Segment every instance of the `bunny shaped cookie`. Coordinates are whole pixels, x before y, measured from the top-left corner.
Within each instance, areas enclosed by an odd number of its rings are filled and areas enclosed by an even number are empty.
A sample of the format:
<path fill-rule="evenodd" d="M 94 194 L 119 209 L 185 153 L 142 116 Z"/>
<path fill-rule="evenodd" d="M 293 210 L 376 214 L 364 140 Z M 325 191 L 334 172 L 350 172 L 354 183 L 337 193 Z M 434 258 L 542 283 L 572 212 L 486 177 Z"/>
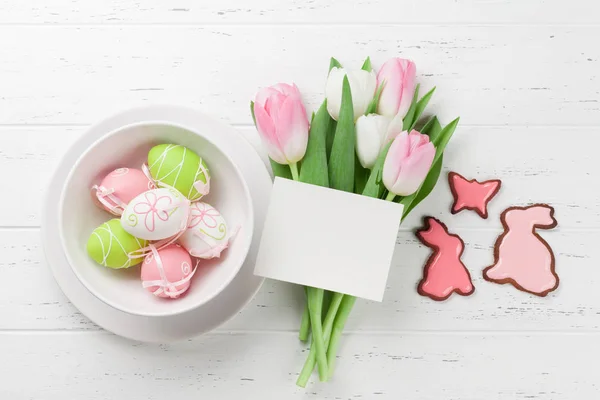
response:
<path fill-rule="evenodd" d="M 425 217 L 425 227 L 417 231 L 417 236 L 422 243 L 435 251 L 429 258 L 424 268 L 423 277 L 418 287 L 418 293 L 437 301 L 443 301 L 449 297 L 455 292 L 463 296 L 467 296 L 475 292 L 472 284 L 470 274 L 461 260 L 464 247 L 464 243 L 460 237 L 449 233 L 446 225 L 432 217 Z"/>
<path fill-rule="evenodd" d="M 527 207 L 511 207 L 504 211 L 500 217 L 505 231 L 497 240 L 495 246 L 495 264 L 483 270 L 483 276 L 486 280 L 501 284 L 510 283 L 518 289 L 542 297 L 555 290 L 559 284 L 559 278 L 555 271 L 555 258 L 551 248 L 545 240 L 536 233 L 534 229 L 550 229 L 557 226 L 557 222 L 554 216 L 554 210 L 551 206 L 544 204 L 535 204 Z"/>

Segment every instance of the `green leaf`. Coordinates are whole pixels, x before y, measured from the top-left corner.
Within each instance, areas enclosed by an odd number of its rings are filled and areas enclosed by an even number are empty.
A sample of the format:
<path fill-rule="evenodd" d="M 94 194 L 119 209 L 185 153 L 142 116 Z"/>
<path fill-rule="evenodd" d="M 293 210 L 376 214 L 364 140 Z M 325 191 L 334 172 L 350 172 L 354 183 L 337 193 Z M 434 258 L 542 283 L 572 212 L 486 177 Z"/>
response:
<path fill-rule="evenodd" d="M 369 170 L 363 167 L 357 157 L 355 157 L 355 182 L 354 193 L 362 193 L 368 180 L 370 174 Z"/>
<path fill-rule="evenodd" d="M 329 160 L 330 155 L 333 144 L 337 122 L 336 120 L 331 119 L 328 129 L 326 137 L 326 148 L 327 160 Z M 342 68 L 341 64 L 334 58 L 332 57 L 330 60 L 329 72 L 333 67 Z"/>
<path fill-rule="evenodd" d="M 253 122 L 256 127 L 256 120 L 254 110 L 254 104 L 256 104 L 252 101 L 251 100 L 250 105 L 251 114 L 253 121 Z"/>
<path fill-rule="evenodd" d="M 404 205 L 403 218 L 407 216 L 409 212 L 417 206 L 421 201 L 427 197 L 437 182 L 442 166 L 442 161 L 443 153 L 447 144 L 451 138 L 458 124 L 460 118 L 456 118 L 439 132 L 439 134 L 432 141 L 436 149 L 436 152 L 432 163 L 432 167 L 429 172 L 425 180 L 417 191 L 411 195 L 400 199 L 399 203 Z"/>
<path fill-rule="evenodd" d="M 376 113 L 379 102 L 384 85 L 385 82 L 381 82 L 383 83 L 378 86 L 373 99 L 370 103 L 365 114 L 366 115 L 374 113 Z"/>
<path fill-rule="evenodd" d="M 280 164 L 276 162 L 269 158 L 269 159 L 274 176 L 288 179 L 292 180 L 292 176 L 291 171 L 289 165 Z"/>
<path fill-rule="evenodd" d="M 417 103 L 415 109 L 411 126 L 408 130 L 412 130 L 426 108 L 436 88 L 434 86 L 430 91 L 425 94 Z"/>
<path fill-rule="evenodd" d="M 328 128 L 326 138 L 326 146 L 327 158 L 329 161 L 331 153 L 331 150 L 333 146 L 334 139 L 337 126 L 337 121 L 331 119 L 331 121 Z"/>
<path fill-rule="evenodd" d="M 429 136 L 431 142 L 435 142 L 437 139 L 442 130 L 442 128 L 436 116 L 433 116 L 423 127 L 420 132 L 420 133 L 425 134 Z"/>
<path fill-rule="evenodd" d="M 420 133 L 428 135 L 430 134 L 430 130 L 431 130 L 436 121 L 438 121 L 438 125 L 439 123 L 439 121 L 437 119 L 437 116 L 433 115 L 427 121 L 422 127 L 420 130 Z"/>
<path fill-rule="evenodd" d="M 307 183 L 327 187 L 329 186 L 328 168 L 327 164 L 326 143 L 329 126 L 332 120 L 327 110 L 327 100 L 324 100 L 314 116 L 310 128 L 308 143 L 306 153 L 302 161 L 302 167 L 300 172 L 299 181 Z"/>
<path fill-rule="evenodd" d="M 362 66 L 361 69 L 366 71 L 371 72 L 372 70 L 372 66 L 371 62 L 370 57 L 367 57 Z"/>
<path fill-rule="evenodd" d="M 409 127 L 413 125 L 413 119 L 414 117 L 419 94 L 420 84 L 417 84 L 409 110 L 408 110 L 406 115 L 403 120 L 403 130 L 408 130 Z"/>
<path fill-rule="evenodd" d="M 339 61 L 332 57 L 331 56 L 330 62 L 329 71 L 335 67 L 340 68 L 342 68 L 342 66 L 339 62 Z"/>
<path fill-rule="evenodd" d="M 434 160 L 434 164 L 439 159 L 440 159 L 447 144 L 450 140 L 459 122 L 460 118 L 456 118 L 456 119 L 452 121 L 446 126 L 442 129 L 433 141 L 433 143 L 436 149 L 436 154 Z"/>
<path fill-rule="evenodd" d="M 347 75 L 344 76 L 342 92 L 342 98 L 339 116 L 329 162 L 329 177 L 330 187 L 335 189 L 349 192 L 353 192 L 354 184 L 355 150 L 355 133 L 354 116 L 351 91 Z"/>
<path fill-rule="evenodd" d="M 362 195 L 371 197 L 380 198 L 383 191 L 384 187 L 382 180 L 382 175 L 383 167 L 388 151 L 391 146 L 392 142 L 391 140 L 382 150 L 379 155 L 372 169 L 368 180 L 362 192 Z"/>

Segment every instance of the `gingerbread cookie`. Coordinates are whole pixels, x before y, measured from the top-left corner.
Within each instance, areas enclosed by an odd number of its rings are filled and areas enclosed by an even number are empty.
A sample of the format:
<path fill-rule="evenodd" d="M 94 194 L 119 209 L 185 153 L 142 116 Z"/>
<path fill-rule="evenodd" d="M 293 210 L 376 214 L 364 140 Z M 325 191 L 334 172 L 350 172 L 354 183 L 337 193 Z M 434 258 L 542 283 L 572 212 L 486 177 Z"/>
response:
<path fill-rule="evenodd" d="M 432 217 L 424 217 L 424 227 L 416 232 L 416 236 L 423 244 L 435 251 L 429 258 L 424 266 L 423 277 L 418 286 L 418 293 L 437 301 L 446 300 L 454 292 L 464 296 L 471 295 L 474 291 L 470 274 L 460 259 L 464 250 L 464 242 L 459 236 L 449 233 L 445 224 Z"/>
<path fill-rule="evenodd" d="M 498 192 L 501 186 L 501 180 L 488 180 L 481 183 L 474 179 L 468 180 L 456 172 L 449 172 L 448 177 L 449 185 L 454 198 L 454 202 L 450 213 L 455 214 L 465 209 L 474 211 L 484 219 L 488 219 L 487 205 Z"/>
<path fill-rule="evenodd" d="M 495 261 L 493 265 L 484 269 L 483 276 L 488 281 L 501 284 L 510 283 L 519 290 L 543 297 L 557 288 L 559 284 L 559 278 L 555 271 L 555 259 L 552 249 L 544 239 L 536 233 L 534 229 L 551 229 L 557 226 L 557 222 L 554 216 L 554 208 L 546 204 L 535 204 L 525 207 L 510 207 L 501 214 L 501 220 L 504 230 L 496 242 L 494 250 Z"/>

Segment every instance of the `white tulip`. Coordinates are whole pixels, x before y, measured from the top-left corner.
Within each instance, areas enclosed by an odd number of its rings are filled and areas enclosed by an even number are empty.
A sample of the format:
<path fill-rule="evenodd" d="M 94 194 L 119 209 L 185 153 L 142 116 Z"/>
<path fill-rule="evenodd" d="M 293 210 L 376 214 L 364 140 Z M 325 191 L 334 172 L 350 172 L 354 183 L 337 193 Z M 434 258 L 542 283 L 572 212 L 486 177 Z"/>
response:
<path fill-rule="evenodd" d="M 342 97 L 343 78 L 347 75 L 349 81 L 353 103 L 354 117 L 355 121 L 362 115 L 364 115 L 375 94 L 377 84 L 377 80 L 375 72 L 371 71 L 360 70 L 348 71 L 342 68 L 334 67 L 330 72 L 327 80 L 325 92 L 327 100 L 327 108 L 330 115 L 334 120 L 338 121 Z"/>
<path fill-rule="evenodd" d="M 365 168 L 371 169 L 374 165 L 382 149 L 387 141 L 387 132 L 391 119 L 385 116 L 374 114 L 360 116 L 356 123 L 356 152 L 361 165 Z"/>

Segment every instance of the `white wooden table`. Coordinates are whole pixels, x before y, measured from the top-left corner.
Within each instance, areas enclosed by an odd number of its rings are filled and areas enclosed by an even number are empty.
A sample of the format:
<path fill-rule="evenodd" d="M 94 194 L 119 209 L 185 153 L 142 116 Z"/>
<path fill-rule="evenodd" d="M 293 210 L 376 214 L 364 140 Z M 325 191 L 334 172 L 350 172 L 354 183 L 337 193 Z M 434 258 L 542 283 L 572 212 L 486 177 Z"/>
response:
<path fill-rule="evenodd" d="M 600 396 L 600 171 L 596 160 L 600 137 L 600 4 L 592 0 L 380 0 L 221 0 L 213 2 L 190 0 L 22 1 L 0 0 L 0 160 L 3 194 L 0 210 L 0 355 L 0 398 L 5 399 L 340 399 L 592 399 Z M 330 55 L 356 68 L 368 54 L 377 66 L 392 55 L 415 59 L 423 89 L 438 85 L 433 108 L 445 124 L 460 114 L 462 123 L 447 151 L 445 170 L 452 169 L 472 177 L 503 179 L 503 190 L 491 206 L 491 218 L 486 223 L 472 213 L 449 216 L 450 193 L 444 178 L 406 224 L 401 233 L 384 303 L 359 302 L 348 324 L 334 380 L 324 385 L 313 381 L 305 391 L 293 385 L 307 353 L 296 337 L 303 293 L 290 286 L 268 282 L 242 314 L 216 332 L 183 343 L 156 345 L 135 343 L 104 332 L 79 313 L 60 292 L 48 269 L 39 244 L 40 207 L 43 189 L 55 164 L 67 146 L 94 121 L 128 107 L 154 103 L 171 103 L 197 106 L 236 126 L 244 135 L 252 132 L 248 103 L 258 88 L 281 81 L 296 81 L 311 108 L 320 103 Z M 480 271 L 492 261 L 491 247 L 500 230 L 498 215 L 507 205 L 546 202 L 555 206 L 560 228 L 543 234 L 555 250 L 561 287 L 547 298 L 542 299 L 483 281 Z M 437 303 L 417 295 L 415 288 L 429 250 L 418 243 L 410 231 L 424 214 L 436 215 L 463 237 L 467 245 L 464 259 L 474 277 L 475 295 Z"/>

